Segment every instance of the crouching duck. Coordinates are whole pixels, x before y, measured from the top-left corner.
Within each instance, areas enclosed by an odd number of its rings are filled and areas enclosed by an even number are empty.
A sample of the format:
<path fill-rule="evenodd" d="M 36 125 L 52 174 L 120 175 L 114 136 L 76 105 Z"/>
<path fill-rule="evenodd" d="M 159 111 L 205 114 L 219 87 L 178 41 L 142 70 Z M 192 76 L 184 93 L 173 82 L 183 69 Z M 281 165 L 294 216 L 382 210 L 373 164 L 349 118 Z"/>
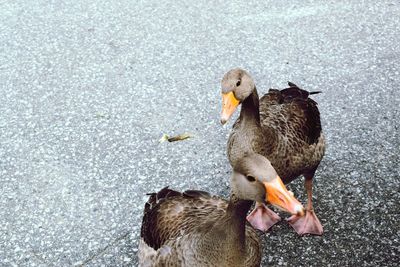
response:
<path fill-rule="evenodd" d="M 253 202 L 264 203 L 268 202 L 292 213 L 303 213 L 303 206 L 286 189 L 268 160 L 264 157 L 253 153 L 244 156 L 236 163 L 231 179 L 231 193 L 229 201 L 225 200 L 202 191 L 186 191 L 182 193 L 166 188 L 156 193 L 150 194 L 150 198 L 145 205 L 138 256 L 140 266 L 144 267 L 157 266 L 194 266 L 245 267 L 260 266 L 261 256 L 260 242 L 255 230 L 246 221 L 246 216 Z"/>
<path fill-rule="evenodd" d="M 321 129 L 320 114 L 315 101 L 309 98 L 309 94 L 315 94 L 320 92 L 308 92 L 289 82 L 289 87 L 283 90 L 271 89 L 260 100 L 252 77 L 244 70 L 238 68 L 231 70 L 225 74 L 221 82 L 223 103 L 221 118 L 222 125 L 227 122 L 237 107 L 241 104 L 240 116 L 236 121 L 229 137 L 227 151 L 230 164 L 234 167 L 243 155 L 250 152 L 257 153 L 266 157 L 271 163 L 285 184 L 289 183 L 300 175 L 304 175 L 308 201 L 305 216 L 295 215 L 289 218 L 289 222 L 299 235 L 310 234 L 321 235 L 323 231 L 322 225 L 313 211 L 312 198 L 312 181 L 317 168 L 325 152 L 325 139 Z M 265 231 L 281 219 L 278 215 L 261 203 L 257 203 L 256 207 L 248 218 L 249 222 L 258 229 Z"/>

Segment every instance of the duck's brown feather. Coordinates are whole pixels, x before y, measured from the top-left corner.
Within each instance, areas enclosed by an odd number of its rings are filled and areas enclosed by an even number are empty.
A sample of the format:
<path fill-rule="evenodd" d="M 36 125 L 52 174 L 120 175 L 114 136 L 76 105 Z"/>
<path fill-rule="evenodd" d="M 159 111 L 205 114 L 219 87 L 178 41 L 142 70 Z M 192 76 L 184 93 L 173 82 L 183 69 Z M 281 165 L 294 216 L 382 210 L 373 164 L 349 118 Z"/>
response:
<path fill-rule="evenodd" d="M 310 93 L 289 82 L 290 87 L 282 90 L 272 89 L 260 99 L 260 122 L 263 134 L 265 137 L 265 145 L 268 149 L 263 151 L 285 183 L 290 182 L 298 176 L 310 172 L 315 172 L 324 154 L 325 148 L 325 140 L 322 131 L 320 119 L 320 114 L 316 102 L 309 97 Z M 269 141 L 272 140 L 271 135 L 275 139 L 273 143 Z"/>
<path fill-rule="evenodd" d="M 262 128 L 273 127 L 280 129 L 278 134 L 295 136 L 297 140 L 304 141 L 310 144 L 316 143 L 322 131 L 320 119 L 320 114 L 316 103 L 313 99 L 309 98 L 310 93 L 289 82 L 290 87 L 282 90 L 272 89 L 260 99 L 260 120 Z M 320 92 L 312 92 L 316 94 Z"/>
<path fill-rule="evenodd" d="M 228 266 L 259 266 L 261 257 L 260 245 L 256 232 L 249 225 L 245 227 L 246 244 L 245 248 L 246 252 L 245 265 L 239 261 L 235 252 L 237 243 L 229 239 L 226 229 L 230 227 L 227 217 L 228 202 L 218 197 L 212 196 L 206 192 L 192 190 L 181 193 L 164 187 L 160 192 L 151 194 L 149 200 L 145 205 L 141 234 L 141 251 L 139 256 L 142 265 L 155 266 L 189 266 Z M 224 238 L 229 241 L 224 242 Z"/>
<path fill-rule="evenodd" d="M 227 206 L 227 202 L 221 199 L 214 197 L 203 191 L 198 191 L 192 190 L 181 193 L 164 187 L 160 192 L 151 194 L 149 201 L 145 204 L 145 208 L 141 232 L 141 236 L 148 245 L 155 249 L 160 248 L 167 240 L 175 238 L 193 230 L 194 227 L 200 227 L 199 222 L 200 224 L 214 220 L 222 215 Z"/>
<path fill-rule="evenodd" d="M 301 89 L 292 83 L 288 83 L 290 87 L 282 90 L 272 89 L 259 100 L 259 120 L 253 120 L 250 118 L 238 118 L 234 125 L 230 136 L 228 140 L 228 156 L 233 167 L 234 162 L 244 154 L 251 150 L 264 156 L 270 160 L 272 165 L 285 183 L 288 183 L 300 175 L 307 173 L 314 173 L 320 162 L 324 154 L 325 148 L 325 139 L 321 129 L 320 114 L 316 102 L 309 97 L 310 92 Z M 256 88 L 253 93 L 256 94 Z M 311 92 L 313 94 L 319 92 Z"/>

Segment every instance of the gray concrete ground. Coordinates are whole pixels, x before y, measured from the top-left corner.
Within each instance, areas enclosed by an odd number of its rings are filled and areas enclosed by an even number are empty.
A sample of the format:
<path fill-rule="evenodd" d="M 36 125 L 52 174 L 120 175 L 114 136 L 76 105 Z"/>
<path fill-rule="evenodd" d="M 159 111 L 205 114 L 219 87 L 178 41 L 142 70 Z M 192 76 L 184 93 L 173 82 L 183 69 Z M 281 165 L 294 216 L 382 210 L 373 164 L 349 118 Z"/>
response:
<path fill-rule="evenodd" d="M 283 87 L 288 79 L 309 90 L 322 90 L 323 94 L 313 97 L 318 101 L 328 142 L 327 152 L 316 176 L 315 191 L 316 212 L 325 228 L 323 237 L 298 237 L 284 221 L 262 236 L 265 253 L 262 266 L 393 266 L 400 261 L 399 183 L 400 53 L 400 1 L 302 1 L 245 1 L 241 2 L 213 1 L 90 1 L 2 1 L 0 6 L 0 266 L 137 266 L 137 246 L 145 193 L 155 191 L 167 185 L 180 190 L 193 188 L 228 197 L 230 168 L 225 156 L 225 146 L 232 122 L 225 128 L 219 124 L 220 101 L 219 82 L 226 71 L 235 66 L 246 67 L 254 77 L 261 94 L 270 87 Z M 158 144 L 162 133 L 177 134 L 190 131 L 196 138 L 180 142 Z M 304 203 L 306 201 L 301 178 L 289 186 Z"/>

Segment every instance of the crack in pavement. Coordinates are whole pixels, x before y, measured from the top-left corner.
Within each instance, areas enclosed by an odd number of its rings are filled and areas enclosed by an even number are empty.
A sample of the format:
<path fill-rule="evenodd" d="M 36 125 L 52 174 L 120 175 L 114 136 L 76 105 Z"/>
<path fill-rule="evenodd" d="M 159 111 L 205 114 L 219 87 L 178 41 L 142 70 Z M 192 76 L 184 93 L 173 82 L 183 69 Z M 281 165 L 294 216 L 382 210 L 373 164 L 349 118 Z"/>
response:
<path fill-rule="evenodd" d="M 104 254 L 105 251 L 111 247 L 116 244 L 120 241 L 124 239 L 128 236 L 130 232 L 128 231 L 119 237 L 115 239 L 103 248 L 99 250 L 99 251 L 88 258 L 82 262 L 83 263 L 77 266 L 82 267 L 89 263 L 95 259 L 103 254 Z"/>

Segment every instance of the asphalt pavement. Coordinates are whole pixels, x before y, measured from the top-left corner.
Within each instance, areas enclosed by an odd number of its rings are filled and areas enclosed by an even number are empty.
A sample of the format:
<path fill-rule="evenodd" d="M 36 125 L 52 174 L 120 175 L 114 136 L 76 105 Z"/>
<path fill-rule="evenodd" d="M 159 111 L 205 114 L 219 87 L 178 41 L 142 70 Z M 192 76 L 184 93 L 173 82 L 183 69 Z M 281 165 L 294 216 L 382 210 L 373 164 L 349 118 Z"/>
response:
<path fill-rule="evenodd" d="M 322 94 L 312 96 L 318 102 L 328 145 L 326 154 L 315 177 L 314 196 L 315 210 L 324 227 L 325 235 L 300 237 L 283 221 L 267 233 L 260 233 L 264 248 L 263 266 L 394 266 L 400 262 L 400 158 L 399 154 L 400 80 L 400 2 L 367 0 L 331 1 L 179 1 L 86 1 L 25 1 L 2 0 L 0 8 L 0 266 L 137 266 L 137 249 L 142 213 L 147 193 L 156 191 L 167 185 L 178 190 L 199 189 L 228 198 L 230 169 L 226 156 L 226 143 L 233 120 L 224 128 L 219 122 L 221 104 L 220 81 L 224 73 L 235 66 L 245 68 L 253 75 L 260 95 L 270 88 L 283 88 L 289 80 L 308 90 L 322 90 Z M 193 138 L 173 143 L 158 143 L 163 133 L 173 134 L 192 133 Z M 304 204 L 306 200 L 302 177 L 288 186 Z"/>

